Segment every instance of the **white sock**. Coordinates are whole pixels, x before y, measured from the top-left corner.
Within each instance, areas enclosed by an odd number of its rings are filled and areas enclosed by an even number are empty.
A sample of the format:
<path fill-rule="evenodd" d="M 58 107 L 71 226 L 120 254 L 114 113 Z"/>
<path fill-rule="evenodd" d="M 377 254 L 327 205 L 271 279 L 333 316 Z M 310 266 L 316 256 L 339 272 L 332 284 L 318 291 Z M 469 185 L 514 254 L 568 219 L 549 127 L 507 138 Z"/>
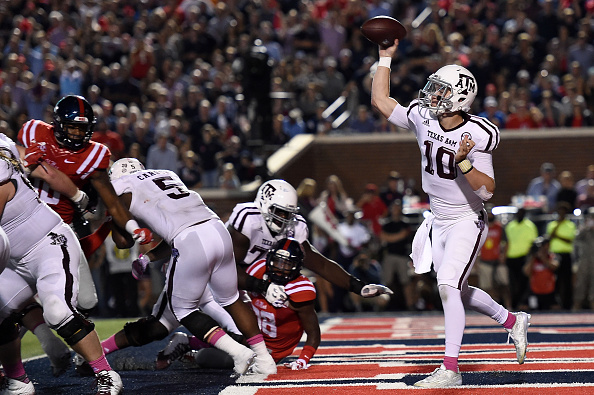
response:
<path fill-rule="evenodd" d="M 219 338 L 214 345 L 214 347 L 223 351 L 227 353 L 233 357 L 239 354 L 245 347 L 240 344 L 233 339 L 229 335 L 225 334 Z"/>
<path fill-rule="evenodd" d="M 470 286 L 462 292 L 462 300 L 465 306 L 473 310 L 483 314 L 489 316 L 503 326 L 508 317 L 508 310 L 492 299 L 490 295 L 478 288 Z"/>
<path fill-rule="evenodd" d="M 249 346 L 256 353 L 258 357 L 263 357 L 270 358 L 270 355 L 267 350 L 264 341 L 260 342 Z"/>

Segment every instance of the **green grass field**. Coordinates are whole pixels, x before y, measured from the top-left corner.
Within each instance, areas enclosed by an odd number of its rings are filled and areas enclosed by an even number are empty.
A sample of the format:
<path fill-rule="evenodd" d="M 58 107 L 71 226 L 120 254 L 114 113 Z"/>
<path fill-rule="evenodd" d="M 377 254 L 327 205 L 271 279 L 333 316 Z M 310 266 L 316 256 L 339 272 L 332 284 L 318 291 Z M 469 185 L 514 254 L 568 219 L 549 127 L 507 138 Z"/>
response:
<path fill-rule="evenodd" d="M 136 319 L 130 318 L 124 319 L 95 319 L 91 320 L 95 323 L 95 328 L 100 339 L 103 340 L 122 329 L 125 323 L 129 321 L 133 321 Z M 35 336 L 31 332 L 27 332 L 22 341 L 22 358 L 25 359 L 45 354 L 44 353 L 39 342 Z"/>

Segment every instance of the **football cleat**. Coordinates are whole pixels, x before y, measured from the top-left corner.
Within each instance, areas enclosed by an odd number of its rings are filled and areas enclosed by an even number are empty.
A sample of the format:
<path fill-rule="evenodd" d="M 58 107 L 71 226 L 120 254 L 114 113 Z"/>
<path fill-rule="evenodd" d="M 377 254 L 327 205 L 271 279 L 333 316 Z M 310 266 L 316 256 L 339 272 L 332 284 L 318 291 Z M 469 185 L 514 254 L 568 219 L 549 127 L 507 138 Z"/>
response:
<path fill-rule="evenodd" d="M 156 361 L 156 369 L 160 370 L 168 368 L 175 360 L 180 360 L 187 352 L 191 350 L 189 343 L 189 338 L 187 334 L 180 332 L 175 332 L 172 337 L 170 341 L 166 347 L 158 353 Z"/>
<path fill-rule="evenodd" d="M 19 380 L 7 377 L 3 375 L 0 378 L 0 395 L 35 395 L 35 390 L 32 382 L 25 383 Z"/>
<path fill-rule="evenodd" d="M 250 349 L 244 346 L 242 352 L 237 355 L 233 356 L 234 366 L 234 371 L 240 375 L 244 374 L 253 366 L 255 362 L 256 354 Z"/>
<path fill-rule="evenodd" d="M 275 362 L 272 357 L 268 354 L 264 355 L 256 356 L 254 362 L 253 366 L 249 369 L 248 374 L 277 374 L 277 367 Z"/>
<path fill-rule="evenodd" d="M 417 382 L 413 385 L 417 387 L 430 388 L 440 388 L 458 386 L 462 385 L 462 377 L 460 373 L 449 370 L 442 364 L 441 366 L 433 371 L 433 373 L 424 379 Z"/>
<path fill-rule="evenodd" d="M 97 388 L 97 395 L 116 395 L 120 394 L 123 387 L 123 384 L 121 378 L 118 373 L 112 370 L 108 371 L 106 370 L 102 370 L 96 374 Z"/>
<path fill-rule="evenodd" d="M 75 353 L 73 360 L 73 363 L 75 367 L 75 371 L 81 376 L 86 377 L 90 377 L 95 376 L 95 374 L 92 368 L 88 362 L 79 354 Z"/>
<path fill-rule="evenodd" d="M 529 319 L 530 321 L 531 315 L 524 312 L 511 313 L 516 316 L 516 321 L 514 325 L 511 329 L 505 329 L 508 333 L 508 344 L 510 337 L 513 341 L 516 349 L 517 360 L 520 365 L 524 363 L 528 343 L 527 338 L 527 331 L 530 324 Z"/>

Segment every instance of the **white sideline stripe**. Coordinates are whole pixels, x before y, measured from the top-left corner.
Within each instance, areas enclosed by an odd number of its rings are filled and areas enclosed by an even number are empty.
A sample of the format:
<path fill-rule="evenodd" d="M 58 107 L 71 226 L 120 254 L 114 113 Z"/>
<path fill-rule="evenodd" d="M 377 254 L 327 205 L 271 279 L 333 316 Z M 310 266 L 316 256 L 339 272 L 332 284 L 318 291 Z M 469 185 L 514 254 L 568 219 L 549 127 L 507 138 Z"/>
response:
<path fill-rule="evenodd" d="M 594 387 L 591 383 L 547 383 L 537 384 L 528 383 L 522 384 L 482 385 L 467 385 L 457 386 L 456 389 L 475 389 L 492 388 L 496 389 L 509 388 L 532 388 L 555 387 Z M 308 380 L 301 380 L 293 384 L 264 385 L 260 386 L 231 386 L 220 392 L 219 395 L 254 395 L 260 389 L 289 388 L 296 388 L 303 389 L 303 383 Z M 403 382 L 386 383 L 382 382 L 366 381 L 359 383 L 323 383 L 313 384 L 311 388 L 328 387 L 364 387 L 375 386 L 377 390 L 384 389 L 418 389 L 412 386 L 408 386 Z"/>

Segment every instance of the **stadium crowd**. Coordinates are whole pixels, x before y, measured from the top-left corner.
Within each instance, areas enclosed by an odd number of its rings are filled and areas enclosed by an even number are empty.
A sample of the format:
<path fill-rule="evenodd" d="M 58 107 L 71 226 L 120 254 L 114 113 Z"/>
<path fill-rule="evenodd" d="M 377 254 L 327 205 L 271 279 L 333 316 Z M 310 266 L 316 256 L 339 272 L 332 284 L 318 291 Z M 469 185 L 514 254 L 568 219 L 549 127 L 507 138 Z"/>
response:
<path fill-rule="evenodd" d="M 483 0 L 407 2 L 383 0 L 260 0 L 95 1 L 91 0 L 34 2 L 22 0 L 0 3 L 0 43 L 2 50 L 0 81 L 0 130 L 12 137 L 28 119 L 51 120 L 52 106 L 66 94 L 84 95 L 92 105 L 98 120 L 94 139 L 108 145 L 115 159 L 130 155 L 151 166 L 175 170 L 190 186 L 234 188 L 265 174 L 263 163 L 267 155 L 296 134 L 401 132 L 370 110 L 370 70 L 376 60 L 376 47 L 361 35 L 359 27 L 369 17 L 388 14 L 404 22 L 409 33 L 400 45 L 392 79 L 400 87 L 394 98 L 406 104 L 424 84 L 426 75 L 447 63 L 461 63 L 475 75 L 480 89 L 473 111 L 490 119 L 502 129 L 593 126 L 594 90 L 593 1 L 561 0 L 488 2 Z M 345 102 L 331 114 L 323 112 L 341 96 Z M 424 21 L 414 19 L 427 7 L 432 11 Z"/>
<path fill-rule="evenodd" d="M 189 187 L 232 189 L 266 175 L 264 164 L 268 154 L 297 134 L 404 133 L 370 109 L 370 86 L 377 48 L 362 36 L 359 27 L 367 18 L 389 14 L 406 24 L 409 34 L 402 40 L 393 67 L 394 98 L 405 105 L 425 83 L 426 76 L 446 63 L 461 63 L 475 75 L 480 89 L 473 110 L 504 129 L 594 126 L 594 2 L 573 0 L 444 1 L 336 0 L 197 0 L 29 1 L 16 1 L 0 3 L 0 131 L 16 140 L 16 133 L 28 119 L 52 121 L 54 103 L 67 94 L 83 95 L 91 103 L 98 122 L 92 139 L 109 146 L 114 160 L 128 156 L 137 158 L 149 167 L 174 170 Z M 394 176 L 400 197 L 386 200 L 388 191 L 370 184 L 347 208 L 344 191 L 328 189 L 310 199 L 310 210 L 320 201 L 332 200 L 338 220 L 348 217 L 373 223 L 362 249 L 329 252 L 348 269 L 361 273 L 361 267 L 350 268 L 351 263 L 374 257 L 387 270 L 378 252 L 388 245 L 386 255 L 407 256 L 404 247 L 388 236 L 404 227 L 392 202 L 407 203 L 416 193 Z M 371 308 L 432 308 L 436 300 L 422 279 L 414 287 L 399 278 L 403 291 L 399 302 Z M 322 278 L 317 284 L 321 310 L 362 309 L 361 301 L 342 298 L 337 302 L 330 284 L 324 293 Z M 328 246 L 312 224 L 311 235 L 322 251 Z M 344 103 L 328 115 L 325 110 L 344 98 Z M 432 10 L 425 20 L 416 19 L 425 8 Z M 406 273 L 394 266 L 387 273 Z M 145 300 L 140 306 L 144 310 L 150 304 Z M 394 276 L 383 283 L 393 285 Z M 352 222 L 343 227 L 351 232 Z M 148 289 L 140 290 L 145 299 Z"/>

